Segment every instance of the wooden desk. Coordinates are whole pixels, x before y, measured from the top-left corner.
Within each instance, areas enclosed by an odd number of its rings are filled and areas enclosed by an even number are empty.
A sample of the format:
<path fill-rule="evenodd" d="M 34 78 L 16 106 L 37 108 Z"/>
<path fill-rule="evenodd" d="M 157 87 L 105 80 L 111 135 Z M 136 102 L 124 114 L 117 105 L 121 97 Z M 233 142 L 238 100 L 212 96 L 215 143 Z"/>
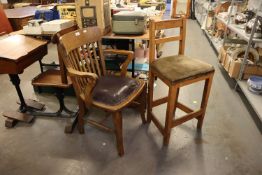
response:
<path fill-rule="evenodd" d="M 47 42 L 39 40 L 29 37 L 21 35 L 14 35 L 6 38 L 0 41 L 0 74 L 9 74 L 10 80 L 15 87 L 20 101 L 20 105 L 19 112 L 10 111 L 8 112 L 4 112 L 3 114 L 7 119 L 5 123 L 7 127 L 12 127 L 16 120 L 21 121 L 30 122 L 34 117 L 26 112 L 30 111 L 30 106 L 39 109 L 43 108 L 43 105 L 33 101 L 29 101 L 30 104 L 26 103 L 19 85 L 20 81 L 18 74 L 23 73 L 24 69 L 31 65 L 36 61 L 41 60 L 47 53 Z"/>
<path fill-rule="evenodd" d="M 32 6 L 28 6 L 30 7 L 25 7 L 13 9 L 6 9 L 4 10 L 6 15 L 10 22 L 12 26 L 14 31 L 19 30 L 20 30 L 26 25 L 29 20 L 34 19 L 35 11 L 36 11 L 36 7 Z"/>

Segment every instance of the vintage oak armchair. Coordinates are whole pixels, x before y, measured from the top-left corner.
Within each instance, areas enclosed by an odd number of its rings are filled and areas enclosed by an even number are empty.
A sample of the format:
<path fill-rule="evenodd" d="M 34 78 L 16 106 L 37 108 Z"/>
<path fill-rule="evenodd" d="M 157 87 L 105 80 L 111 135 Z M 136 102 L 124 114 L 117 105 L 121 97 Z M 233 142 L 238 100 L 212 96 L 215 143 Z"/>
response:
<path fill-rule="evenodd" d="M 129 105 L 134 104 L 139 108 L 141 114 L 142 122 L 145 123 L 145 92 L 145 84 L 142 80 L 126 77 L 127 69 L 128 65 L 133 58 L 133 52 L 121 50 L 105 50 L 103 53 L 101 43 L 102 33 L 98 27 L 91 27 L 82 29 L 63 35 L 60 39 L 60 49 L 64 49 L 66 55 L 63 58 L 65 65 L 73 83 L 77 98 L 79 107 L 79 115 L 77 116 L 78 128 L 80 133 L 84 133 L 84 121 L 94 126 L 98 127 L 107 131 L 111 131 L 115 133 L 118 153 L 121 157 L 124 153 L 123 139 L 122 132 L 122 119 L 121 110 Z M 121 54 L 127 55 L 127 59 L 121 66 L 120 76 L 113 75 L 109 75 L 106 70 L 104 58 L 104 53 Z M 101 109 L 112 114 L 114 129 L 109 128 L 100 122 L 84 118 L 87 111 L 91 106 Z"/>
<path fill-rule="evenodd" d="M 149 61 L 150 65 L 149 69 L 150 73 L 149 78 L 148 108 L 147 115 L 148 122 L 153 122 L 164 137 L 163 142 L 164 146 L 169 144 L 171 129 L 189 120 L 194 119 L 198 119 L 197 128 L 201 130 L 205 114 L 213 77 L 215 71 L 213 66 L 198 59 L 192 58 L 184 55 L 186 30 L 186 18 L 179 18 L 160 21 L 150 21 L 150 52 Z M 200 81 L 205 81 L 200 109 L 194 110 L 179 102 L 178 99 L 180 88 Z M 179 42 L 178 54 L 162 58 L 155 60 L 155 51 L 156 45 L 168 42 L 173 42 L 175 41 Z M 154 84 L 154 79 L 157 77 L 167 85 L 169 90 L 167 96 L 162 98 L 156 99 L 153 98 Z M 167 103 L 165 122 L 164 127 L 160 122 L 156 115 L 152 112 L 154 107 L 164 104 Z M 168 36 L 164 38 L 156 38 L 155 33 L 159 30 L 164 30 L 167 29 L 179 29 L 180 31 L 178 36 L 176 35 Z M 179 118 L 175 116 L 177 107 L 187 114 Z"/>

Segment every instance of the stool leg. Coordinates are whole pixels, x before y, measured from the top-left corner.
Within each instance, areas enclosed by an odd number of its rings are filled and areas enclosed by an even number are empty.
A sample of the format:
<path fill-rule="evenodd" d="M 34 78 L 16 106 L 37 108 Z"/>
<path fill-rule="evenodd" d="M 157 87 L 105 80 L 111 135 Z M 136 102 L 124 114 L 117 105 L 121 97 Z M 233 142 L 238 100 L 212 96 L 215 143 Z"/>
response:
<path fill-rule="evenodd" d="M 153 96 L 154 88 L 154 81 L 155 77 L 153 73 L 151 71 L 149 77 L 148 92 L 148 97 L 147 101 L 148 99 L 147 114 L 147 122 L 150 123 L 152 119 L 151 115 L 152 111 Z"/>
<path fill-rule="evenodd" d="M 152 119 L 151 117 L 152 109 L 153 96 L 154 86 L 154 75 L 151 71 L 149 77 L 148 92 L 148 101 L 147 116 L 147 122 L 150 123 Z"/>
<path fill-rule="evenodd" d="M 198 118 L 197 129 L 200 130 L 202 129 L 203 122 L 206 110 L 207 105 L 210 92 L 212 83 L 213 75 L 210 76 L 210 77 L 205 80 L 204 90 L 203 93 L 201 105 L 202 113 L 202 115 Z"/>
<path fill-rule="evenodd" d="M 172 126 L 173 118 L 175 113 L 177 100 L 178 98 L 179 92 L 179 88 L 175 86 L 170 86 L 169 88 L 168 101 L 167 103 L 166 118 L 165 122 L 164 135 L 163 143 L 166 147 L 169 143 L 170 137 Z"/>
<path fill-rule="evenodd" d="M 139 109 L 143 125 L 144 124 L 146 123 L 145 113 L 146 111 L 146 103 L 147 97 L 146 90 L 146 86 L 145 86 L 141 94 L 140 95 L 139 100 L 140 106 L 139 104 Z"/>
<path fill-rule="evenodd" d="M 117 144 L 117 148 L 119 156 L 123 156 L 124 154 L 123 138 L 122 131 L 122 119 L 121 112 L 115 112 L 113 115 L 113 120 L 115 128 L 115 132 Z"/>

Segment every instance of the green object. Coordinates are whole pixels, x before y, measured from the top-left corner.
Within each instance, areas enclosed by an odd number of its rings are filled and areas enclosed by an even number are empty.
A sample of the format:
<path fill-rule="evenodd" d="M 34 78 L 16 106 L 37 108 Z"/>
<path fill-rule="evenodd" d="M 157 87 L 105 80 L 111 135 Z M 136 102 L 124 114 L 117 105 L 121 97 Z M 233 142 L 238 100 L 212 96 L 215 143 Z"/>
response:
<path fill-rule="evenodd" d="M 116 34 L 132 34 L 137 35 L 144 34 L 146 30 L 146 14 L 142 12 L 134 11 L 122 11 L 114 15 L 112 19 L 113 31 Z"/>

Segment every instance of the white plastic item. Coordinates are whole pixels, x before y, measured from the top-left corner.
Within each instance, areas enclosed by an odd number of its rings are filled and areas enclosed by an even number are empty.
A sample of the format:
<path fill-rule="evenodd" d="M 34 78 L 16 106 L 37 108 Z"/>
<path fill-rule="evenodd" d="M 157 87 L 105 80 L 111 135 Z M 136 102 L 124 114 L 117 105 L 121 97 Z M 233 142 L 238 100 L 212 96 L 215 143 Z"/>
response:
<path fill-rule="evenodd" d="M 69 19 L 57 19 L 59 20 L 55 20 L 43 23 L 42 26 L 43 32 L 46 32 L 55 33 L 66 28 L 68 28 L 74 25 L 74 21 Z"/>
<path fill-rule="evenodd" d="M 23 31 L 25 34 L 36 35 L 42 34 L 42 27 L 40 26 L 31 26 L 25 25 L 27 26 L 23 26 Z"/>

